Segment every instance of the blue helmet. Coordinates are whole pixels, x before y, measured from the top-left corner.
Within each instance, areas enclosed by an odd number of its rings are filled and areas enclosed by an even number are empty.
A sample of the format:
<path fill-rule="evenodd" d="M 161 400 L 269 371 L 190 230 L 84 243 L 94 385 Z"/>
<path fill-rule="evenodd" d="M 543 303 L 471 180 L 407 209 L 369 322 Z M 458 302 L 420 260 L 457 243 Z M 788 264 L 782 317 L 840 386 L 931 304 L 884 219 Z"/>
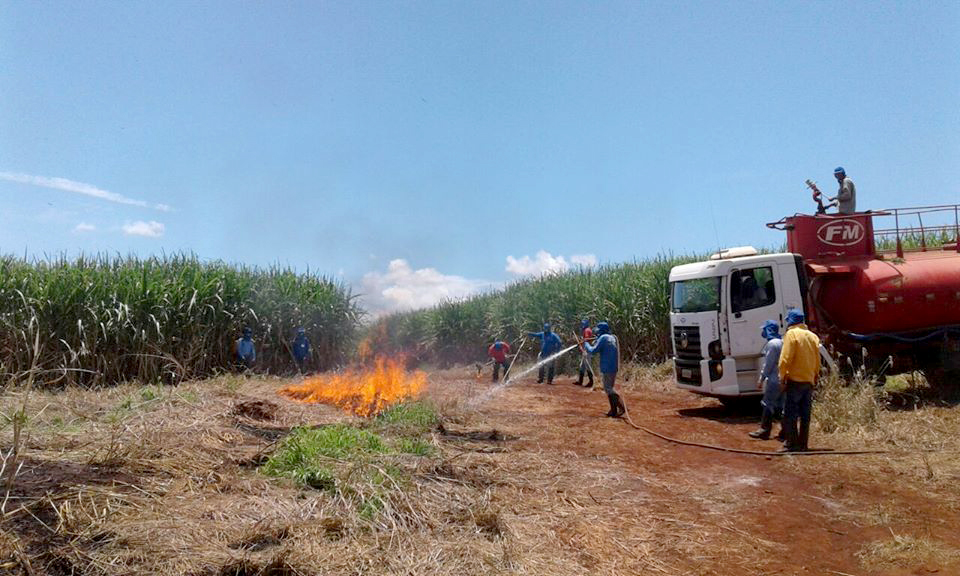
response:
<path fill-rule="evenodd" d="M 305 334 L 305 330 L 304 327 L 298 327 L 297 330 L 297 334 L 299 335 L 303 335 Z"/>
<path fill-rule="evenodd" d="M 252 335 L 252 330 L 248 327 L 244 327 L 242 331 L 244 337 L 248 337 Z"/>
<path fill-rule="evenodd" d="M 766 320 L 762 327 L 761 333 L 763 337 L 767 340 L 771 340 L 776 338 L 780 338 L 779 329 L 779 325 L 776 321 L 772 320 Z"/>
<path fill-rule="evenodd" d="M 584 318 L 581 322 L 581 329 L 584 329 L 588 327 L 590 323 L 588 318 Z"/>
<path fill-rule="evenodd" d="M 493 345 L 494 349 L 499 350 L 502 348 L 502 341 L 498 339 L 496 339 Z"/>
<path fill-rule="evenodd" d="M 607 322 L 599 322 L 596 327 L 596 331 L 597 335 L 602 335 L 607 334 L 611 331 Z"/>
<path fill-rule="evenodd" d="M 838 166 L 834 171 L 834 175 L 845 175 L 845 171 L 843 167 L 842 166 Z"/>
<path fill-rule="evenodd" d="M 789 326 L 802 323 L 806 320 L 803 312 L 798 309 L 790 309 L 787 314 L 786 319 L 786 325 Z"/>
<path fill-rule="evenodd" d="M 551 331 L 551 325 L 549 322 L 545 322 L 543 325 L 543 332 L 546 333 L 550 333 Z"/>

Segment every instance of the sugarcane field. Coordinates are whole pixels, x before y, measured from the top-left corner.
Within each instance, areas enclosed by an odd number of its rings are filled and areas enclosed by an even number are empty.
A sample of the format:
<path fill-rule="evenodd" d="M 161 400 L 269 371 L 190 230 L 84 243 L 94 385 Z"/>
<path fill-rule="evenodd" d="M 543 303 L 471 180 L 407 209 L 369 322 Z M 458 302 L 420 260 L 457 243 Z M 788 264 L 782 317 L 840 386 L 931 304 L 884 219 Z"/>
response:
<path fill-rule="evenodd" d="M 0 576 L 960 576 L 960 58 L 960 2 L 850 2 L 450 1 L 133 2 L 0 2 Z"/>

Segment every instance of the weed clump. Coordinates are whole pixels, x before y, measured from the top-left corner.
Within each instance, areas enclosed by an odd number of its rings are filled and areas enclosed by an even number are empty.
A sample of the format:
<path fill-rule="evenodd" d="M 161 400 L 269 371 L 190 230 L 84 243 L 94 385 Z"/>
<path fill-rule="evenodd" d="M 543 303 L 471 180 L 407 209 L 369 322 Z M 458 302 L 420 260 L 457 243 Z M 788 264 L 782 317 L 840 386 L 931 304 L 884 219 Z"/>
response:
<path fill-rule="evenodd" d="M 819 380 L 813 410 L 813 420 L 822 433 L 831 433 L 849 431 L 859 429 L 863 430 L 876 428 L 884 408 L 883 391 L 857 375 L 851 382 L 847 383 L 836 375 Z"/>
<path fill-rule="evenodd" d="M 295 428 L 260 470 L 270 476 L 291 478 L 299 483 L 315 487 L 332 489 L 335 484 L 332 466 L 336 461 L 353 460 L 361 460 L 367 455 L 387 452 L 388 448 L 381 438 L 376 434 L 344 424 L 338 424 L 321 428 Z"/>
<path fill-rule="evenodd" d="M 375 426 L 392 430 L 399 433 L 404 433 L 408 435 L 426 432 L 440 424 L 440 417 L 434 406 L 427 402 L 420 401 L 418 402 L 407 402 L 395 405 L 381 412 L 374 420 Z"/>

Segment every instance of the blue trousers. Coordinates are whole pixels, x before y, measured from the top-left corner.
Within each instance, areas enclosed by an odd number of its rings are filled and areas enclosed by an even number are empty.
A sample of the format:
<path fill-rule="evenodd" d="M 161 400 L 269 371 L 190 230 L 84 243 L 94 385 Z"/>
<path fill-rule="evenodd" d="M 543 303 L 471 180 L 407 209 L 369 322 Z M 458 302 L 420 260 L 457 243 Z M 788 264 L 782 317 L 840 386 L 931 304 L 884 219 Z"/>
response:
<path fill-rule="evenodd" d="M 797 382 L 787 380 L 784 395 L 784 411 L 782 423 L 786 437 L 786 448 L 794 450 L 807 450 L 808 439 L 812 405 L 812 384 L 807 382 Z"/>

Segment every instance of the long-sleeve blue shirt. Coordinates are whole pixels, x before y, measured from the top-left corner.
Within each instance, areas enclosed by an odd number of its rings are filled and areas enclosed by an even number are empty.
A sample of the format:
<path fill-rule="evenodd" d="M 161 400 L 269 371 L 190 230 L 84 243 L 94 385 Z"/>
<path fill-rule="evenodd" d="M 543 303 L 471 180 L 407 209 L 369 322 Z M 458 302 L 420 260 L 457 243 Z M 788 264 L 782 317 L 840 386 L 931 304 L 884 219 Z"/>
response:
<path fill-rule="evenodd" d="M 256 359 L 256 355 L 254 343 L 251 339 L 242 338 L 237 341 L 237 345 L 236 347 L 238 359 L 252 364 Z"/>
<path fill-rule="evenodd" d="M 302 362 L 308 357 L 310 350 L 310 343 L 306 336 L 300 333 L 293 342 L 293 355 L 298 362 Z"/>
<path fill-rule="evenodd" d="M 530 332 L 527 336 L 541 339 L 541 348 L 540 357 L 545 358 L 557 352 L 559 352 L 562 347 L 562 342 L 559 337 L 555 332 L 551 332 L 547 333 L 543 332 Z"/>
<path fill-rule="evenodd" d="M 600 369 L 601 373 L 614 373 L 618 372 L 619 364 L 619 350 L 618 341 L 615 335 L 611 334 L 603 334 L 597 339 L 596 344 L 592 345 L 588 342 L 584 342 L 584 348 L 588 354 L 600 353 Z"/>
<path fill-rule="evenodd" d="M 761 377 L 767 381 L 779 387 L 779 375 L 778 366 L 780 354 L 783 343 L 780 338 L 775 338 L 767 341 L 761 352 L 763 359 L 763 363 L 761 371 Z"/>
<path fill-rule="evenodd" d="M 780 389 L 779 371 L 778 366 L 783 343 L 781 338 L 777 337 L 767 341 L 760 353 L 763 357 L 760 375 L 764 383 L 764 388 L 762 401 L 764 406 L 774 411 L 782 406 L 782 399 Z"/>

